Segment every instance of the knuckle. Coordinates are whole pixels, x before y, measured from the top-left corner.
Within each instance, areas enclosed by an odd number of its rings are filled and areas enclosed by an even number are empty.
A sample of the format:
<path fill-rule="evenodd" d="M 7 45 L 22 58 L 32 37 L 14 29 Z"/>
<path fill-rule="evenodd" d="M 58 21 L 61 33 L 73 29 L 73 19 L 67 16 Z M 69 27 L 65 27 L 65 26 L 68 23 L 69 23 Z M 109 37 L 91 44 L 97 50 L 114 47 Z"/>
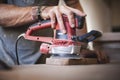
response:
<path fill-rule="evenodd" d="M 57 16 L 57 17 L 61 22 L 62 18 L 60 14 L 58 15 Z"/>
<path fill-rule="evenodd" d="M 53 12 L 49 12 L 49 16 L 53 17 L 51 16 L 53 16 Z"/>
<path fill-rule="evenodd" d="M 76 9 L 76 13 L 81 13 L 81 11 Z"/>
<path fill-rule="evenodd" d="M 67 14 L 71 16 L 73 15 L 73 12 L 72 11 L 68 11 L 68 13 Z"/>
<path fill-rule="evenodd" d="M 58 10 L 58 6 L 56 6 L 52 9 L 57 10 Z"/>

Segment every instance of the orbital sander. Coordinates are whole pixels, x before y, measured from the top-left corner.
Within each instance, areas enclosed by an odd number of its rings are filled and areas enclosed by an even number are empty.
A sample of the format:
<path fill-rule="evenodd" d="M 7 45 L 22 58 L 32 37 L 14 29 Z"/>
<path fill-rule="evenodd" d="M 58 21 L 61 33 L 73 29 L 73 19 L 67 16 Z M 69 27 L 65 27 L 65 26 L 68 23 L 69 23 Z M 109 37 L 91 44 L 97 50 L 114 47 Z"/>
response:
<path fill-rule="evenodd" d="M 79 15 L 74 15 L 75 21 L 75 27 L 73 28 L 72 29 L 69 23 L 68 18 L 66 15 L 62 15 L 65 28 L 66 29 L 66 33 L 65 34 L 61 31 L 58 23 L 56 21 L 56 25 L 54 31 L 53 29 L 54 34 L 53 32 L 53 37 L 39 36 L 33 36 L 32 33 L 38 30 L 41 30 L 46 29 L 51 27 L 51 22 L 50 20 L 46 20 L 42 21 L 38 24 L 31 27 L 29 27 L 29 28 L 26 32 L 24 38 L 28 40 L 30 40 L 42 42 L 41 46 L 40 47 L 40 53 L 43 54 L 50 54 L 50 57 L 46 58 L 46 64 L 63 65 L 71 65 L 88 64 L 92 64 L 97 63 L 97 55 L 95 53 L 85 54 L 81 54 L 81 51 L 84 45 L 85 44 L 86 44 L 92 41 L 101 36 L 101 33 L 99 31 L 93 30 L 81 36 L 77 36 L 76 33 L 76 29 L 82 29 L 85 21 L 85 17 L 77 16 Z"/>

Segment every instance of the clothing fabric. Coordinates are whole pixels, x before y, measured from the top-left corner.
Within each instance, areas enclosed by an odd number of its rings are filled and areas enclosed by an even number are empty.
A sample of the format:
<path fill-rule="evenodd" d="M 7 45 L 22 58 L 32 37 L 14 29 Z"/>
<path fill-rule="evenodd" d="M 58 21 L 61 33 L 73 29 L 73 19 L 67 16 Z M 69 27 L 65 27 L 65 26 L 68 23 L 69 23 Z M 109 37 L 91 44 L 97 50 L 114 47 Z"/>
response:
<path fill-rule="evenodd" d="M 15 45 L 17 38 L 20 34 L 25 32 L 28 28 L 31 25 L 25 25 L 18 27 L 14 27 L 14 28 L 12 27 L 8 28 L 1 26 L 0 27 L 0 60 L 5 62 L 6 64 L 15 65 L 18 63 L 16 61 L 17 57 L 16 59 Z M 41 42 L 38 42 L 26 40 L 23 38 L 21 38 L 18 42 L 18 49 L 17 47 L 18 53 L 19 61 L 21 65 L 24 64 L 32 64 L 36 63 L 36 62 L 40 57 L 41 55 L 39 51 L 40 43 Z M 11 4 L 19 6 L 25 6 L 40 5 L 57 5 L 58 1 L 59 0 L 7 0 L 6 2 L 7 4 Z M 42 33 L 47 35 L 51 33 L 51 31 L 49 30 L 47 30 L 47 33 L 43 32 L 39 34 L 43 34 Z"/>

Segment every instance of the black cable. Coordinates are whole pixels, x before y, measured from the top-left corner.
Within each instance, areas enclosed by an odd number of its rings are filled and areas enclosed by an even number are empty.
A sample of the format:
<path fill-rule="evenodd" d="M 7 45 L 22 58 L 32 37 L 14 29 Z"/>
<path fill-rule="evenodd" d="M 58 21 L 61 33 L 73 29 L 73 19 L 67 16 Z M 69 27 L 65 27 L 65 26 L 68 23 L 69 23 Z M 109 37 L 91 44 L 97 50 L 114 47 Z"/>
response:
<path fill-rule="evenodd" d="M 0 71 L 2 69 L 3 71 L 3 69 L 7 70 L 11 70 L 12 69 L 12 65 L 8 64 L 7 63 L 5 60 L 1 60 L 0 58 Z"/>
<path fill-rule="evenodd" d="M 20 35 L 19 35 L 16 41 L 15 46 L 15 51 L 16 57 L 17 65 L 20 65 L 19 57 L 18 50 L 18 43 L 21 38 L 24 37 L 24 33 Z"/>

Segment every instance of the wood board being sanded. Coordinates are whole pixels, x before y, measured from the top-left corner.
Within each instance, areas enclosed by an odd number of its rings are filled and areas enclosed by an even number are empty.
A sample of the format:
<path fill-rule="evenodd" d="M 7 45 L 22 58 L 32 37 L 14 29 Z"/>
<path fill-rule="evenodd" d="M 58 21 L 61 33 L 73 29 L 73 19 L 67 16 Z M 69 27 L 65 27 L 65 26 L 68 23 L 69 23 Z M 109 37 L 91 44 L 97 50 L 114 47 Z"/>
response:
<path fill-rule="evenodd" d="M 47 58 L 46 60 L 46 64 L 57 65 L 77 65 L 90 64 L 98 64 L 98 62 L 97 58 L 85 58 L 75 59 L 61 58 Z"/>

